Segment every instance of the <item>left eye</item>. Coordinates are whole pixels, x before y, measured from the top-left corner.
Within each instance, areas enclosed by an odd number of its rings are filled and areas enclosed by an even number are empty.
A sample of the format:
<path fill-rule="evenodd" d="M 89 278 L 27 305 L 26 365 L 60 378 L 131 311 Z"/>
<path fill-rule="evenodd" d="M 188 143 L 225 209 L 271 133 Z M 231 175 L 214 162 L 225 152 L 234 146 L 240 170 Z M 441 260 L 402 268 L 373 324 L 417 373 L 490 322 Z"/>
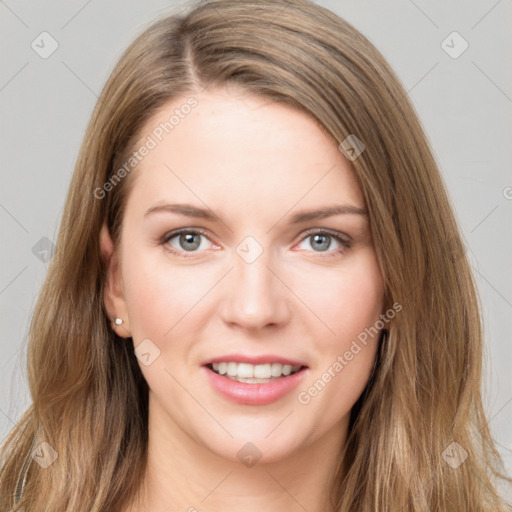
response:
<path fill-rule="evenodd" d="M 339 234 L 323 230 L 324 231 L 318 231 L 307 234 L 305 238 L 303 238 L 302 243 L 310 239 L 309 245 L 320 250 L 313 252 L 329 252 L 329 255 L 340 253 L 349 248 L 350 248 L 350 241 Z M 332 239 L 334 240 L 339 244 L 337 249 L 328 251 L 331 246 Z"/>
<path fill-rule="evenodd" d="M 309 244 L 314 250 L 313 252 L 327 252 L 329 256 L 340 253 L 349 248 L 351 244 L 348 238 L 337 233 L 323 230 L 308 233 L 301 239 L 301 244 L 305 243 L 307 240 L 311 240 Z M 195 253 L 200 248 L 204 249 L 201 238 L 202 237 L 207 240 L 210 240 L 206 235 L 198 231 L 190 230 L 183 230 L 169 233 L 163 238 L 162 243 L 166 244 L 171 252 L 185 256 L 182 252 Z M 332 243 L 332 239 L 338 243 L 338 247 L 330 250 Z"/>

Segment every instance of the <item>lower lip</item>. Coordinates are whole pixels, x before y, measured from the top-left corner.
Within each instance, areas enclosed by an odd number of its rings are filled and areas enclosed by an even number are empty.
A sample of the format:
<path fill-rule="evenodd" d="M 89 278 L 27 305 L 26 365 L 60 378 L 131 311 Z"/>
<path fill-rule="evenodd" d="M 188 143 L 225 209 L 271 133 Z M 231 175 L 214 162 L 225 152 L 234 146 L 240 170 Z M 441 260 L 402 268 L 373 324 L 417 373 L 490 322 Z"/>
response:
<path fill-rule="evenodd" d="M 267 383 L 255 384 L 246 383 L 235 381 L 220 375 L 211 370 L 207 367 L 202 367 L 206 372 L 214 389 L 223 396 L 238 404 L 253 405 L 265 405 L 276 401 L 289 393 L 298 386 L 305 376 L 307 368 L 305 368 L 292 375 L 280 378 Z"/>

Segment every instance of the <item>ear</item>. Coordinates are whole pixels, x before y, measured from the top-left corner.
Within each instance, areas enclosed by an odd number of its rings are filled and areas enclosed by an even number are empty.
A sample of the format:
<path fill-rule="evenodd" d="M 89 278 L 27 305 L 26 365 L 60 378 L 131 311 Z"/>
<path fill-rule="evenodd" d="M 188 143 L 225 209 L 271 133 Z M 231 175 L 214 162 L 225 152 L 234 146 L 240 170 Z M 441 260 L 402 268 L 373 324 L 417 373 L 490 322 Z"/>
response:
<path fill-rule="evenodd" d="M 113 330 L 121 337 L 127 338 L 131 336 L 130 325 L 127 306 L 125 301 L 118 255 L 106 224 L 103 224 L 100 234 L 100 246 L 102 259 L 105 263 L 106 273 L 105 278 L 103 299 Z M 123 321 L 121 325 L 116 325 L 115 319 L 120 317 Z"/>

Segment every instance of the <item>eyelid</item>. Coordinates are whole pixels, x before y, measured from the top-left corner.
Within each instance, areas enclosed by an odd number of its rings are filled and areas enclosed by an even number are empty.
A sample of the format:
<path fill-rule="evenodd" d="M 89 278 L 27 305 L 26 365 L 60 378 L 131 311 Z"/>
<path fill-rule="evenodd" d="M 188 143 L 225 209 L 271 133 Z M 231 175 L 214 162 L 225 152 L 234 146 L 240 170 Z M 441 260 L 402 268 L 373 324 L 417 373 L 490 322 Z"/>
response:
<path fill-rule="evenodd" d="M 353 243 L 353 239 L 348 235 L 344 233 L 326 228 L 311 228 L 301 233 L 301 237 L 300 241 L 304 240 L 308 236 L 315 234 L 326 234 L 340 239 L 349 244 Z"/>
<path fill-rule="evenodd" d="M 190 227 L 185 228 L 181 228 L 174 230 L 168 232 L 164 234 L 160 241 L 162 244 L 166 244 L 173 238 L 183 233 L 194 233 L 203 235 L 206 238 L 213 244 L 218 245 L 211 238 L 208 232 L 202 228 Z"/>
<path fill-rule="evenodd" d="M 333 250 L 323 251 L 306 251 L 309 258 L 312 253 L 314 258 L 318 256 L 321 258 L 326 259 L 339 257 L 351 248 L 353 244 L 353 239 L 344 233 L 325 228 L 311 228 L 301 233 L 301 237 L 298 243 L 301 243 L 309 237 L 317 234 L 330 236 L 340 243 L 341 247 Z"/>
<path fill-rule="evenodd" d="M 342 244 L 343 249 L 337 249 L 329 251 L 326 251 L 326 257 L 333 256 L 343 252 L 351 247 L 353 243 L 353 239 L 344 233 L 325 228 L 311 228 L 300 233 L 300 238 L 297 243 L 301 243 L 310 236 L 317 234 L 325 234 L 338 240 Z M 183 233 L 194 233 L 202 235 L 212 243 L 218 245 L 210 238 L 208 231 L 202 228 L 189 227 L 173 230 L 165 234 L 161 239 L 161 244 L 166 244 L 173 238 Z M 186 251 L 178 251 L 173 248 L 171 249 L 167 247 L 167 249 L 174 254 L 182 255 L 185 257 L 192 257 L 198 253 L 192 252 L 187 255 Z M 317 255 L 322 255 L 322 252 L 316 252 Z M 314 253 L 316 251 L 307 251 Z"/>

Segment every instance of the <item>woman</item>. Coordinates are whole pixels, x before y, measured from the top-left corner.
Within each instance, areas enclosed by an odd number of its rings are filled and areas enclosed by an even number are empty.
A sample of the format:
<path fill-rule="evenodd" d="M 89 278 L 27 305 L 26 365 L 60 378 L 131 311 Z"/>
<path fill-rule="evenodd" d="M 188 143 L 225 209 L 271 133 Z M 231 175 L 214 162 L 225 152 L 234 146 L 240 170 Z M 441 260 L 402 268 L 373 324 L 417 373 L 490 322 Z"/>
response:
<path fill-rule="evenodd" d="M 103 90 L 87 130 L 68 195 L 57 248 L 34 315 L 29 342 L 29 381 L 33 402 L 3 446 L 0 476 L 1 510 L 50 511 L 272 510 L 345 511 L 512 511 L 497 494 L 493 475 L 507 479 L 487 424 L 480 395 L 482 338 L 475 288 L 446 192 L 422 129 L 399 81 L 378 51 L 350 25 L 327 10 L 306 1 L 218 0 L 199 4 L 187 14 L 169 16 L 154 23 L 126 50 Z"/>

